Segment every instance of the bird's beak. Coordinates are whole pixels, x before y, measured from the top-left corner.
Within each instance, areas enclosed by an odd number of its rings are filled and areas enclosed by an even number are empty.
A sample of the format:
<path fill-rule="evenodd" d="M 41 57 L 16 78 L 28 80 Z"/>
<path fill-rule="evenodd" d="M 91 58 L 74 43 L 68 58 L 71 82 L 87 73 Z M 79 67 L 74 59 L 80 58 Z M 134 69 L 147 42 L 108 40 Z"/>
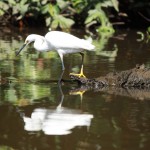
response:
<path fill-rule="evenodd" d="M 19 54 L 27 44 L 25 42 L 22 47 L 16 52 L 16 56 L 20 55 Z"/>

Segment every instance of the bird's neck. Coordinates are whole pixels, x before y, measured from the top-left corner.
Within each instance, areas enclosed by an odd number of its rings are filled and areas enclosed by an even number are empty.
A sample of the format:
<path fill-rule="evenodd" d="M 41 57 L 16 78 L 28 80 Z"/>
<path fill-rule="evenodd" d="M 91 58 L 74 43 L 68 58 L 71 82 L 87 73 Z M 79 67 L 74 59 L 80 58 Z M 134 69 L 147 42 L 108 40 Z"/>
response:
<path fill-rule="evenodd" d="M 49 49 L 48 43 L 45 38 L 45 37 L 38 35 L 36 35 L 34 44 L 34 48 L 39 51 L 48 51 Z"/>

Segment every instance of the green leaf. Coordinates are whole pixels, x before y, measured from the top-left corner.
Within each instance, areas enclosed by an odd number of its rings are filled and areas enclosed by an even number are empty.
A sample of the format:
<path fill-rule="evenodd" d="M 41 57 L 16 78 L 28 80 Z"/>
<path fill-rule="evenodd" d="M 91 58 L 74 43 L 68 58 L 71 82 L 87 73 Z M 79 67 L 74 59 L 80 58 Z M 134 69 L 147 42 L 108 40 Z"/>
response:
<path fill-rule="evenodd" d="M 50 26 L 51 20 L 51 18 L 49 17 L 47 18 L 46 18 L 45 22 L 46 20 L 46 26 Z"/>
<path fill-rule="evenodd" d="M 53 28 L 57 28 L 58 26 L 63 29 L 68 28 L 70 28 L 74 23 L 74 21 L 73 20 L 69 18 L 65 18 L 64 16 L 60 15 L 55 15 L 53 19 L 54 19 L 52 22 L 51 27 Z"/>
<path fill-rule="evenodd" d="M 0 1 L 0 16 L 1 16 L 7 11 L 9 7 L 8 4 L 4 3 L 5 2 Z"/>
<path fill-rule="evenodd" d="M 58 20 L 53 20 L 51 26 L 51 28 L 56 29 L 59 25 L 59 24 Z"/>
<path fill-rule="evenodd" d="M 150 34 L 150 25 L 147 29 L 147 30 Z"/>
<path fill-rule="evenodd" d="M 48 0 L 42 0 L 41 3 L 42 5 L 46 5 Z M 40 0 L 38 0 L 38 1 L 39 1 Z"/>
<path fill-rule="evenodd" d="M 108 1 L 105 1 L 101 3 L 99 3 L 99 6 L 102 7 L 107 7 L 105 8 L 109 7 L 112 7 L 113 5 L 112 1 L 110 0 L 106 0 Z M 97 6 L 98 6 L 98 5 L 97 4 Z"/>
<path fill-rule="evenodd" d="M 69 2 L 68 1 L 58 0 L 57 1 L 57 3 L 60 9 L 65 9 L 69 4 Z"/>
<path fill-rule="evenodd" d="M 97 23 L 101 23 L 101 27 L 103 27 L 108 26 L 106 27 L 111 27 L 111 23 L 110 23 L 108 18 L 105 13 L 101 8 L 102 6 L 101 7 L 100 3 L 98 3 L 95 8 L 96 9 L 90 10 L 89 9 L 88 16 L 85 21 L 86 26 L 88 27 L 92 25 L 91 22 L 96 21 Z"/>
<path fill-rule="evenodd" d="M 106 0 L 106 1 L 98 3 L 96 7 L 96 8 L 100 7 L 98 8 L 103 7 L 107 7 L 105 8 L 110 7 L 114 7 L 116 11 L 119 11 L 119 4 L 118 0 Z"/>
<path fill-rule="evenodd" d="M 48 13 L 49 11 L 49 4 L 42 6 L 41 9 L 41 13 L 44 14 Z"/>
<path fill-rule="evenodd" d="M 116 11 L 118 12 L 119 10 L 119 4 L 118 0 L 111 0 Z"/>
<path fill-rule="evenodd" d="M 114 27 L 108 26 L 102 26 L 98 28 L 97 32 L 102 33 L 111 33 L 111 34 L 115 32 L 116 31 L 112 28 Z"/>
<path fill-rule="evenodd" d="M 76 11 L 78 13 L 82 12 L 83 10 L 88 4 L 87 0 L 71 0 L 73 7 Z"/>
<path fill-rule="evenodd" d="M 57 5 L 55 5 L 49 4 L 49 13 L 52 17 L 58 14 L 59 14 L 59 9 Z"/>
<path fill-rule="evenodd" d="M 18 13 L 18 9 L 19 7 L 20 6 L 16 5 L 12 7 L 12 14 L 14 15 Z"/>
<path fill-rule="evenodd" d="M 4 11 L 0 9 L 0 16 L 4 15 L 6 13 Z"/>
<path fill-rule="evenodd" d="M 26 5 L 20 5 L 20 9 L 19 10 L 22 15 L 23 15 L 27 12 L 29 4 L 24 4 Z"/>
<path fill-rule="evenodd" d="M 74 23 L 75 22 L 71 19 L 63 17 L 64 16 L 59 16 L 60 20 L 59 19 L 59 24 L 61 28 L 70 28 Z"/>
<path fill-rule="evenodd" d="M 26 4 L 27 2 L 27 0 L 21 0 L 20 3 L 22 5 Z"/>
<path fill-rule="evenodd" d="M 8 0 L 8 4 L 15 5 L 16 5 L 16 1 L 14 0 Z"/>
<path fill-rule="evenodd" d="M 85 24 L 87 24 L 93 21 L 94 20 L 95 20 L 101 17 L 102 13 L 101 15 L 101 12 L 96 9 L 92 10 L 89 10 L 88 14 L 89 14 L 85 21 Z"/>

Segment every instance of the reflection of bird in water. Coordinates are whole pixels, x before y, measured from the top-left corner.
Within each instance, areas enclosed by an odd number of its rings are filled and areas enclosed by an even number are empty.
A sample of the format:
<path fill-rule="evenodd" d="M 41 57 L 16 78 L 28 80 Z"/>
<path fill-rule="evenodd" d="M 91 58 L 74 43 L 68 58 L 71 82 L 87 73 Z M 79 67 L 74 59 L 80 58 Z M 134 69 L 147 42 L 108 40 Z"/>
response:
<path fill-rule="evenodd" d="M 72 129 L 78 126 L 85 126 L 89 127 L 91 123 L 91 119 L 93 118 L 93 115 L 85 113 L 81 113 L 81 111 L 80 110 L 65 108 L 61 109 L 61 111 L 58 111 L 58 109 L 50 109 L 42 108 L 38 108 L 34 110 L 31 115 L 31 118 L 27 117 L 23 117 L 25 124 L 24 128 L 28 131 L 38 131 L 42 130 L 45 134 L 50 135 L 61 135 L 70 134 Z"/>
<path fill-rule="evenodd" d="M 32 42 L 34 42 L 34 48 L 37 50 L 42 52 L 47 51 L 56 50 L 58 53 L 60 57 L 62 65 L 62 73 L 60 77 L 59 82 L 61 81 L 63 74 L 63 73 L 65 69 L 63 60 L 63 56 L 66 54 L 75 53 L 79 52 L 81 54 L 82 58 L 82 63 L 81 67 L 80 72 L 79 74 L 75 74 L 75 75 L 83 77 L 85 77 L 83 73 L 83 65 L 84 55 L 82 52 L 85 50 L 89 50 L 89 51 L 94 49 L 96 47 L 93 45 L 88 41 L 83 39 L 79 39 L 79 38 L 72 35 L 71 34 L 59 31 L 50 31 L 52 32 L 48 32 L 45 36 L 46 37 L 35 34 L 32 34 L 27 37 L 24 44 L 23 45 L 16 54 L 17 55 L 19 54 L 24 47 Z"/>
<path fill-rule="evenodd" d="M 79 95 L 81 100 L 81 102 L 82 104 L 83 94 L 89 89 L 84 86 L 79 87 L 81 88 L 72 89 L 69 93 L 71 95 Z"/>
<path fill-rule="evenodd" d="M 63 107 L 62 108 L 62 104 L 64 99 L 64 95 L 60 84 L 59 83 L 59 88 L 61 96 L 61 100 L 58 106 L 54 109 L 39 108 L 34 110 L 31 115 L 31 118 L 24 116 L 23 117 L 25 124 L 24 128 L 28 131 L 38 131 L 42 130 L 45 134 L 50 135 L 63 135 L 71 133 L 71 129 L 72 129 L 78 126 L 87 126 L 89 129 L 93 115 L 91 114 L 83 113 L 82 110 Z"/>
<path fill-rule="evenodd" d="M 24 128 L 28 131 L 38 131 L 42 130 L 45 134 L 50 135 L 63 135 L 70 134 L 72 129 L 78 126 L 87 126 L 89 129 L 93 116 L 92 114 L 84 113 L 83 114 L 82 110 L 63 107 L 62 106 L 64 96 L 60 85 L 59 87 L 61 94 L 61 100 L 58 106 L 54 109 L 38 108 L 33 111 L 31 115 L 31 118 L 25 116 L 23 117 L 25 124 Z"/>

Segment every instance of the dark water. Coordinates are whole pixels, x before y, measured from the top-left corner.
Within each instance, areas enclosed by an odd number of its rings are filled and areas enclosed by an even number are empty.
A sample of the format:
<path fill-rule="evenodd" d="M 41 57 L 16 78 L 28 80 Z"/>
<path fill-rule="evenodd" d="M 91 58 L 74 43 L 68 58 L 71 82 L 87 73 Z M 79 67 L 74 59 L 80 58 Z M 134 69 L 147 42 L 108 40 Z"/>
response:
<path fill-rule="evenodd" d="M 1 80 L 0 87 L 0 150 L 76 150 L 137 150 L 148 150 L 150 146 L 150 91 L 147 89 L 115 89 L 112 87 L 105 89 L 89 89 L 86 87 L 79 87 L 77 83 L 70 81 L 61 86 L 57 86 L 57 80 L 61 72 L 61 63 L 59 57 L 56 52 L 40 53 L 34 50 L 33 45 L 29 46 L 16 58 L 15 52 L 22 45 L 25 38 L 28 34 L 37 33 L 44 35 L 47 31 L 39 29 L 31 29 L 20 31 L 16 29 L 0 28 L 0 76 Z M 93 35 L 93 42 L 96 46 L 96 52 L 85 52 L 84 71 L 87 77 L 92 78 L 100 76 L 112 71 L 120 71 L 132 68 L 137 64 L 144 64 L 149 67 L 150 65 L 150 42 L 146 44 L 146 36 L 144 41 L 138 42 L 140 36 L 136 34 L 137 30 L 123 30 L 116 32 L 113 36 L 107 35 Z M 78 72 L 81 59 L 79 54 L 68 55 L 64 58 L 66 69 L 63 78 L 69 80 L 69 72 Z M 72 33 L 82 38 L 89 35 L 80 30 L 72 31 Z"/>

